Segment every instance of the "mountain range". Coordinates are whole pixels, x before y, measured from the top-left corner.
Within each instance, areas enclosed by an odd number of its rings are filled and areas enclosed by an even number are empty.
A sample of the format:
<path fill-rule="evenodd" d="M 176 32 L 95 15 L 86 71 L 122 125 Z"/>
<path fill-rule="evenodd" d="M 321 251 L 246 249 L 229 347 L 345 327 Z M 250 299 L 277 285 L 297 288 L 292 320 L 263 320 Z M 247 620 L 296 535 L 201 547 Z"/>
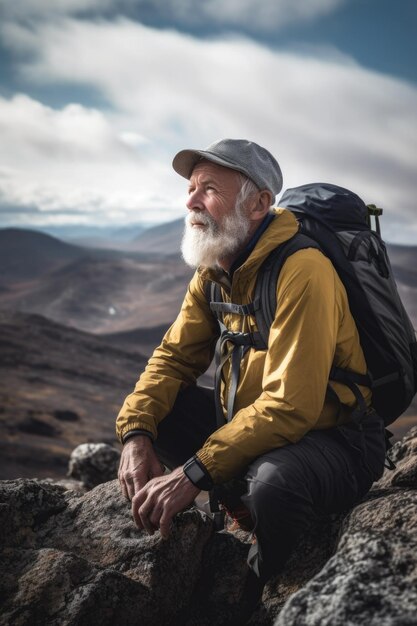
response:
<path fill-rule="evenodd" d="M 140 250 L 136 251 L 106 250 L 71 245 L 45 234 L 14 229 L 2 229 L 0 233 L 0 308 L 40 314 L 65 325 L 96 333 L 112 333 L 163 325 L 168 326 L 176 316 L 192 272 L 180 259 L 179 253 L 166 255 L 166 245 L 161 249 L 155 246 L 152 253 Z"/>

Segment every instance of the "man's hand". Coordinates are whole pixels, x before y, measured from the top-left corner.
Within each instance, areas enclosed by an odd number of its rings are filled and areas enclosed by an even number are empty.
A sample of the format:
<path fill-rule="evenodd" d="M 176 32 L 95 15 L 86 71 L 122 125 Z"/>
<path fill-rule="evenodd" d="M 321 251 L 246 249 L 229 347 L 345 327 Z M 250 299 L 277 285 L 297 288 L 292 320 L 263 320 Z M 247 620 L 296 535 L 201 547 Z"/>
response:
<path fill-rule="evenodd" d="M 155 530 L 160 529 L 162 538 L 167 539 L 170 533 L 172 520 L 175 515 L 192 503 L 200 491 L 187 477 L 180 466 L 169 474 L 151 480 L 132 498 L 132 511 L 135 522 L 139 529 L 145 529 L 149 534 L 153 534 Z"/>
<path fill-rule="evenodd" d="M 127 499 L 132 500 L 135 494 L 147 484 L 149 480 L 155 477 L 164 475 L 164 467 L 159 461 L 153 448 L 151 439 L 145 435 L 138 435 L 128 440 L 123 448 L 118 474 L 119 483 L 123 494 Z"/>

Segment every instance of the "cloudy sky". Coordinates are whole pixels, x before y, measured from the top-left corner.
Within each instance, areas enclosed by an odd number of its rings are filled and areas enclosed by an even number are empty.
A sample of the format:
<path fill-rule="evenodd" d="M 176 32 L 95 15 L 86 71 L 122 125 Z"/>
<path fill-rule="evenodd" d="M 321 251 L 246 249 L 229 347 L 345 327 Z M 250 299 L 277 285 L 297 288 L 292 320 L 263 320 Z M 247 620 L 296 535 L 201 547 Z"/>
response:
<path fill-rule="evenodd" d="M 417 4 L 416 0 L 191 0 L 0 0 L 0 226 L 34 227 L 71 224 L 103 224 L 116 226 L 141 221 L 154 222 L 171 220 L 183 215 L 186 184 L 171 168 L 172 157 L 180 148 L 201 148 L 221 137 L 247 138 L 264 145 L 277 157 L 284 173 L 284 188 L 315 181 L 328 181 L 353 189 L 367 201 L 384 207 L 383 234 L 388 241 L 417 244 Z"/>

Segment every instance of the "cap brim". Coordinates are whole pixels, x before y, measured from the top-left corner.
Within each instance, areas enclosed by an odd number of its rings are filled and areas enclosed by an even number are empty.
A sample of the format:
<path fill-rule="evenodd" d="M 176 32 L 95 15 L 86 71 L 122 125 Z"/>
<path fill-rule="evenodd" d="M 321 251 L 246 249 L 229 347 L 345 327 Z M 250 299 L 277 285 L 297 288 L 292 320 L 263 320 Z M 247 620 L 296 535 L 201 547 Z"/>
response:
<path fill-rule="evenodd" d="M 246 174 L 245 170 L 237 168 L 237 167 L 224 159 L 204 150 L 196 150 L 186 149 L 188 150 L 183 150 L 177 153 L 173 160 L 172 165 L 175 171 L 186 179 L 190 179 L 193 169 L 200 160 L 204 159 L 214 163 Z"/>

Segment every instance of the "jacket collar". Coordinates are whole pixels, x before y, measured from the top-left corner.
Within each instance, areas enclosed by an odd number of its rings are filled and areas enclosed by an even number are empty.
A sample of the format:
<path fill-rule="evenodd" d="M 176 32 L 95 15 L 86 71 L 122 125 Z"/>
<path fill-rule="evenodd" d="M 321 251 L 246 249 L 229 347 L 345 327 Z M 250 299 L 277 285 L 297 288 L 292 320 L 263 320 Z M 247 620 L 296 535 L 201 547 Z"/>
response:
<path fill-rule="evenodd" d="M 265 216 L 262 222 L 259 226 L 249 242 L 243 251 L 239 255 L 232 265 L 229 272 L 229 276 L 232 277 L 235 270 L 237 269 L 247 260 L 254 249 L 258 241 L 270 224 L 275 217 L 275 213 L 271 211 Z"/>
<path fill-rule="evenodd" d="M 298 232 L 299 226 L 297 221 L 294 216 L 289 210 L 282 208 L 277 208 L 270 211 L 273 217 L 258 237 L 252 250 L 245 259 L 242 252 L 242 260 L 239 265 L 240 255 L 233 266 L 235 275 L 247 270 L 251 272 L 257 269 L 272 250 L 289 239 Z M 220 269 L 216 269 L 200 267 L 197 270 L 203 280 L 209 280 L 218 282 L 221 284 L 230 283 L 230 277 L 227 273 Z M 265 224 L 261 223 L 260 229 Z"/>

